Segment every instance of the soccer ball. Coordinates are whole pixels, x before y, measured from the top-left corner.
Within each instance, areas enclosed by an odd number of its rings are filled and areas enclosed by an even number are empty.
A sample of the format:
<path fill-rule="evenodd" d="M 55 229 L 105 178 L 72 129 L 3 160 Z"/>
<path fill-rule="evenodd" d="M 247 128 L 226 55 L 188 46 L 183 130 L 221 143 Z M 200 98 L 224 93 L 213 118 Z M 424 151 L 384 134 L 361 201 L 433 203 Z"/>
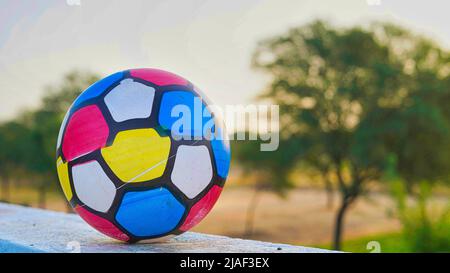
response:
<path fill-rule="evenodd" d="M 123 241 L 130 242 L 159 240 L 164 237 L 183 233 L 199 223 L 213 207 L 221 192 L 228 174 L 230 159 L 230 149 L 224 126 L 214 114 L 202 93 L 189 81 L 172 73 L 156 69 L 132 69 L 113 74 L 100 80 L 89 87 L 73 102 L 62 123 L 57 142 L 57 171 L 60 183 L 66 198 L 77 213 L 90 225 L 107 236 Z"/>

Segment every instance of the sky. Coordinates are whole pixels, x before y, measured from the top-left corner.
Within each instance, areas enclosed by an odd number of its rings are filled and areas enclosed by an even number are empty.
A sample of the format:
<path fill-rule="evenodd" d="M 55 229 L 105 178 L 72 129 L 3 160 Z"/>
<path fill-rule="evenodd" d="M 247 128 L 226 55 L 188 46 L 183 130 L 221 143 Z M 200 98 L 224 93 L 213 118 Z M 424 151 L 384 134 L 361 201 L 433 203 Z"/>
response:
<path fill-rule="evenodd" d="M 450 20 L 448 16 L 450 1 L 438 0 L 417 1 L 405 0 L 191 0 L 41 0 L 37 1 L 21 0 L 0 0 L 0 120 L 6 120 L 26 109 L 37 106 L 45 91 L 44 86 L 59 83 L 63 75 L 74 69 L 93 71 L 103 76 L 125 69 L 145 67 L 155 67 L 177 73 L 199 86 L 215 104 L 221 105 L 250 103 L 267 84 L 269 77 L 251 69 L 250 60 L 258 41 L 286 32 L 290 28 L 305 24 L 315 19 L 324 19 L 338 26 L 364 25 L 376 20 L 394 22 L 430 37 L 446 48 L 450 48 Z"/>

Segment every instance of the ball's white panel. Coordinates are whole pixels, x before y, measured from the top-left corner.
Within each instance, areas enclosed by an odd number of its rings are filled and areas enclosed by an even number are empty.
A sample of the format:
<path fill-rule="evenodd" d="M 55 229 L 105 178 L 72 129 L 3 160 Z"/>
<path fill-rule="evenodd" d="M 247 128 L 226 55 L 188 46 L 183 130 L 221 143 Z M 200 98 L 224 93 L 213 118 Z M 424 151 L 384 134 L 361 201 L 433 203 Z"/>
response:
<path fill-rule="evenodd" d="M 120 82 L 120 84 L 113 89 L 105 96 L 104 100 L 114 120 L 117 122 L 138 118 L 146 118 L 150 116 L 151 112 L 155 93 L 155 89 L 138 82 L 133 81 L 133 79 L 125 79 Z"/>
<path fill-rule="evenodd" d="M 97 161 L 89 161 L 89 162 L 77 165 L 72 168 L 72 174 L 75 191 L 79 199 L 86 205 L 95 210 L 102 212 L 107 212 L 113 202 L 116 192 L 115 186 L 102 169 L 100 165 Z"/>
<path fill-rule="evenodd" d="M 183 192 L 187 197 L 191 199 L 198 195 L 202 191 L 204 190 L 211 181 L 213 173 L 210 155 L 206 146 L 194 146 L 180 145 L 178 148 L 174 165 L 173 170 L 171 175 L 171 179 L 175 186 Z"/>

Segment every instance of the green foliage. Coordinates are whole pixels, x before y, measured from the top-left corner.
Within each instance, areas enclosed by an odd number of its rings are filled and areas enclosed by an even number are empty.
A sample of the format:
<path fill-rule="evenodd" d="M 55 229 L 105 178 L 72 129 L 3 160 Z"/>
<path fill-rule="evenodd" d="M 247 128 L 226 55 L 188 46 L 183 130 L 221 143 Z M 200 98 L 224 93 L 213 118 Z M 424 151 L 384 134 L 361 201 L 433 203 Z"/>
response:
<path fill-rule="evenodd" d="M 20 172 L 24 165 L 24 163 L 27 159 L 26 155 L 29 147 L 26 145 L 32 141 L 31 135 L 28 129 L 22 124 L 18 122 L 14 121 L 4 123 L 0 127 L 0 173 L 2 179 L 6 179 Z"/>
<path fill-rule="evenodd" d="M 407 253 L 411 252 L 410 247 L 406 244 L 405 239 L 402 233 L 390 233 L 386 234 L 377 234 L 354 239 L 347 240 L 343 242 L 342 250 L 346 252 L 359 253 L 368 253 L 374 250 L 368 247 L 368 243 L 370 247 L 370 242 L 374 242 L 379 243 L 381 253 Z M 330 248 L 330 245 L 321 245 L 316 247 L 325 248 Z"/>
<path fill-rule="evenodd" d="M 347 165 L 351 175 L 347 184 L 380 178 L 386 165 L 386 159 L 390 153 L 397 154 L 399 162 L 399 170 L 411 182 L 426 178 L 432 180 L 449 174 L 448 154 L 441 147 L 449 147 L 450 129 L 448 111 L 444 101 L 450 94 L 448 63 L 449 54 L 425 38 L 415 36 L 398 27 L 385 24 L 375 24 L 368 30 L 360 28 L 334 29 L 325 23 L 318 21 L 302 27 L 293 29 L 286 34 L 260 43 L 253 60 L 254 66 L 272 75 L 272 83 L 263 96 L 280 105 L 281 117 L 281 129 L 288 139 L 296 139 L 301 143 L 308 143 L 307 151 L 301 159 L 306 160 L 313 166 L 320 169 L 326 166 L 339 172 Z M 340 181 L 343 189 L 352 187 Z"/>
<path fill-rule="evenodd" d="M 280 150 L 286 143 L 298 145 L 298 153 L 287 154 L 285 160 L 297 161 L 277 169 L 275 163 L 273 170 L 282 177 L 300 162 L 317 169 L 324 175 L 331 172 L 342 194 L 342 203 L 336 221 L 336 247 L 339 247 L 342 220 L 345 210 L 365 189 L 365 185 L 371 181 L 379 181 L 384 175 L 390 157 L 394 156 L 397 161 L 395 165 L 396 171 L 409 186 L 424 180 L 432 182 L 448 182 L 450 170 L 450 119 L 448 103 L 450 96 L 450 53 L 437 45 L 432 41 L 390 24 L 375 23 L 369 28 L 356 27 L 337 30 L 321 20 L 310 24 L 289 30 L 286 34 L 263 41 L 258 45 L 253 58 L 253 66 L 271 76 L 271 83 L 261 97 L 267 99 L 280 106 Z M 275 154 L 265 155 L 252 152 L 240 157 L 241 162 L 263 160 L 264 157 L 278 159 Z M 260 169 L 265 169 L 265 165 L 258 164 Z"/>
<path fill-rule="evenodd" d="M 447 207 L 442 208 L 436 207 L 432 207 L 430 204 L 431 187 L 429 183 L 424 182 L 420 183 L 418 194 L 414 200 L 408 200 L 408 195 L 404 184 L 399 180 L 392 181 L 392 191 L 396 199 L 399 217 L 403 227 L 403 239 L 411 252 L 448 252 L 450 249 L 450 204 L 447 200 Z"/>

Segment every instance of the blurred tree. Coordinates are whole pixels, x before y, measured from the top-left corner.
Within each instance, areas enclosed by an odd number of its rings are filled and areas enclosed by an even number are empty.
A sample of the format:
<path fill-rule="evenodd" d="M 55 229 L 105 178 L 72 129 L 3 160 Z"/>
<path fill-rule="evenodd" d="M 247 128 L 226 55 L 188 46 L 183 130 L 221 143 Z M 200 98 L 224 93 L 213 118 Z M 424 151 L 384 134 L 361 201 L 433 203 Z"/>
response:
<path fill-rule="evenodd" d="M 316 21 L 303 27 L 292 29 L 285 35 L 261 42 L 258 46 L 253 59 L 254 66 L 270 74 L 273 80 L 262 98 L 268 98 L 280 106 L 280 130 L 281 134 L 280 149 L 287 143 L 298 143 L 303 151 L 296 153 L 291 150 L 292 156 L 281 155 L 288 162 L 292 160 L 306 163 L 328 176 L 330 172 L 341 193 L 340 205 L 336 216 L 334 232 L 334 249 L 340 249 L 344 217 L 347 210 L 365 190 L 368 182 L 377 181 L 382 177 L 389 155 L 394 154 L 398 157 L 398 172 L 411 184 L 426 178 L 430 181 L 449 176 L 448 156 L 449 126 L 448 112 L 449 92 L 449 54 L 431 41 L 393 25 L 376 23 L 367 29 L 357 27 L 346 29 L 336 29 L 321 21 Z M 259 161 L 266 157 L 271 163 L 279 159 L 271 153 L 255 155 L 251 153 L 240 157 L 247 161 Z M 273 170 L 277 181 L 279 172 L 275 165 Z"/>
<path fill-rule="evenodd" d="M 32 181 L 33 185 L 39 189 L 39 198 L 38 202 L 40 207 L 45 207 L 46 199 L 46 193 L 50 187 L 55 186 L 57 180 L 55 166 L 55 152 L 56 142 L 60 126 L 66 112 L 76 97 L 91 84 L 99 79 L 97 75 L 87 72 L 73 71 L 64 76 L 61 85 L 45 87 L 45 93 L 41 105 L 38 109 L 21 114 L 15 121 L 4 124 L 0 127 L 0 137 L 1 147 L 5 147 L 0 154 L 0 160 L 6 164 L 2 166 L 1 174 L 14 174 L 16 169 L 25 170 L 26 178 Z"/>
<path fill-rule="evenodd" d="M 11 121 L 0 125 L 0 177 L 2 185 L 1 190 L 1 199 L 6 202 L 10 200 L 10 183 L 11 179 L 14 179 L 21 175 L 23 170 L 23 165 L 24 155 L 26 154 L 27 150 L 26 144 L 31 142 L 29 130 L 21 124 L 15 121 Z"/>

